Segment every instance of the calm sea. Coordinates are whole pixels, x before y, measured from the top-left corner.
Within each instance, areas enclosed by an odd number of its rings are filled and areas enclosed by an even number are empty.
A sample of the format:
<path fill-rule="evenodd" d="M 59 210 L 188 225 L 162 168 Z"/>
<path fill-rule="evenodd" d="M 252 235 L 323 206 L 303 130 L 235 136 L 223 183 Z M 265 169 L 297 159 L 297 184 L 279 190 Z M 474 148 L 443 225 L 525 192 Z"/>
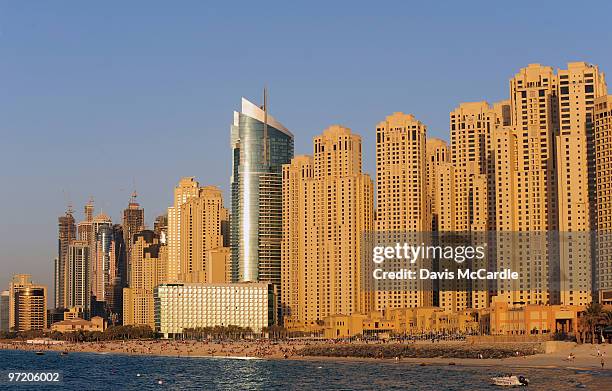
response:
<path fill-rule="evenodd" d="M 418 366 L 410 363 L 309 361 L 247 360 L 219 358 L 186 358 L 110 355 L 86 353 L 71 353 L 67 356 L 61 356 L 56 352 L 48 352 L 43 356 L 36 356 L 33 352 L 11 351 L 0 351 L 0 371 L 15 370 L 60 370 L 63 374 L 63 384 L 54 386 L 32 385 L 9 386 L 4 378 L 0 383 L 0 389 L 39 390 L 43 389 L 94 390 L 290 390 L 330 389 L 335 390 L 397 390 L 406 389 L 429 390 L 478 390 L 501 389 L 489 384 L 489 377 L 500 373 L 504 368 L 485 368 L 454 366 Z M 572 389 L 611 390 L 612 371 L 582 371 L 563 369 L 525 369 L 520 371 L 531 380 L 530 390 L 567 390 Z"/>

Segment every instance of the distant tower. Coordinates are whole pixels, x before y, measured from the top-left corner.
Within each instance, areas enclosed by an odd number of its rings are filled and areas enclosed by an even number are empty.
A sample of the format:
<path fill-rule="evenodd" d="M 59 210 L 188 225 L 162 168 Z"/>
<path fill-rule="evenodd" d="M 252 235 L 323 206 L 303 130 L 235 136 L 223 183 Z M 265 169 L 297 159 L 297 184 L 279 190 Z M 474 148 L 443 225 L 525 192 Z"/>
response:
<path fill-rule="evenodd" d="M 90 197 L 88 202 L 84 208 L 84 212 L 85 220 L 78 223 L 77 228 L 78 235 L 77 236 L 78 240 L 82 240 L 87 241 L 90 245 L 94 242 L 93 227 L 94 201 L 93 197 Z"/>
<path fill-rule="evenodd" d="M 92 248 L 91 267 L 92 273 L 91 278 L 92 290 L 92 294 L 99 303 L 100 310 L 92 315 L 103 315 L 105 304 L 113 278 L 116 274 L 116 268 L 115 245 L 113 233 L 113 225 L 110 217 L 104 214 L 94 217 L 93 223 L 95 238 L 94 247 Z"/>
<path fill-rule="evenodd" d="M 91 221 L 93 220 L 94 208 L 94 200 L 93 196 L 91 196 L 88 202 L 85 206 L 84 208 L 85 220 L 87 221 Z"/>
<path fill-rule="evenodd" d="M 133 242 L 133 238 L 135 234 L 144 229 L 144 209 L 140 207 L 139 203 L 137 201 L 137 194 L 135 190 L 131 196 L 128 206 L 123 212 L 123 217 L 122 224 L 123 228 L 124 242 L 126 246 L 126 258 L 129 264 L 131 254 L 131 250 Z"/>
<path fill-rule="evenodd" d="M 71 242 L 76 240 L 76 229 L 75 220 L 73 216 L 73 211 L 71 205 L 68 205 L 65 215 L 58 218 L 58 253 L 55 265 L 54 288 L 55 297 L 54 302 L 55 308 L 65 308 L 66 280 L 66 265 L 68 261 L 68 248 Z"/>
<path fill-rule="evenodd" d="M 164 215 L 160 215 L 155 219 L 154 226 L 154 230 L 153 230 L 160 238 L 160 243 L 162 244 L 166 244 L 166 240 L 168 229 L 168 216 L 169 215 L 165 214 Z"/>
<path fill-rule="evenodd" d="M 69 254 L 67 268 L 66 301 L 65 304 L 67 308 L 79 307 L 83 311 L 84 318 L 89 319 L 90 315 L 91 303 L 91 254 L 89 244 L 85 241 L 73 241 L 69 247 Z"/>

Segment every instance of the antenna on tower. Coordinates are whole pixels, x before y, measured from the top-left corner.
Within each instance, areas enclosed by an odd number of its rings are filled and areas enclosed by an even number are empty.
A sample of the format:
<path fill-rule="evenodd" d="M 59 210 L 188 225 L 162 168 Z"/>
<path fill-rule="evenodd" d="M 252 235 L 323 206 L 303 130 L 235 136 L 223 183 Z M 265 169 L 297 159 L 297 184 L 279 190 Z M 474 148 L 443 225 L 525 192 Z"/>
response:
<path fill-rule="evenodd" d="M 134 176 L 133 178 L 133 192 L 131 193 L 130 202 L 131 204 L 135 204 L 136 203 L 136 199 L 138 195 L 136 189 L 136 181 Z"/>
<path fill-rule="evenodd" d="M 267 86 L 264 86 L 263 95 L 263 109 L 264 113 L 263 144 L 264 149 L 263 152 L 264 160 L 264 164 L 268 164 L 269 158 L 268 154 L 269 150 L 268 142 L 269 144 L 268 135 L 267 123 L 268 103 L 268 95 Z"/>
<path fill-rule="evenodd" d="M 62 192 L 67 206 L 66 213 L 67 215 L 71 215 L 74 213 L 72 201 L 71 201 L 69 193 L 62 189 Z"/>

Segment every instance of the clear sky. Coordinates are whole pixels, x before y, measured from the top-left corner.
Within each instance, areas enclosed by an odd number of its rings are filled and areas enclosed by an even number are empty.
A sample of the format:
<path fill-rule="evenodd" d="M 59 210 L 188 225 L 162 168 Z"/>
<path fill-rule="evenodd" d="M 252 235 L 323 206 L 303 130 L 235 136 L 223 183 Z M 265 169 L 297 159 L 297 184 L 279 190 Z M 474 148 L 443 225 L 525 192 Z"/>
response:
<path fill-rule="evenodd" d="M 563 68 L 569 60 L 597 63 L 603 71 L 612 72 L 612 5 L 607 1 L 451 2 L 366 2 L 295 2 L 115 1 L 93 2 L 67 1 L 0 1 L 0 288 L 6 288 L 11 275 L 20 272 L 32 273 L 36 281 L 49 285 L 51 297 L 53 260 L 57 252 L 57 219 L 70 199 L 77 210 L 76 220 L 82 219 L 82 207 L 89 196 L 95 196 L 97 213 L 101 208 L 117 222 L 135 182 L 149 224 L 171 204 L 173 187 L 181 176 L 194 176 L 203 184 L 219 185 L 228 194 L 231 161 L 229 135 L 232 111 L 239 108 L 241 95 L 260 103 L 263 85 L 270 87 L 270 112 L 296 135 L 296 153 L 311 153 L 312 138 L 330 124 L 341 123 L 364 137 L 364 170 L 374 174 L 374 131 L 376 123 L 396 110 L 411 113 L 428 125 L 428 134 L 448 139 L 448 114 L 459 102 L 480 100 L 497 101 L 508 97 L 508 80 L 522 67 L 534 62 Z"/>

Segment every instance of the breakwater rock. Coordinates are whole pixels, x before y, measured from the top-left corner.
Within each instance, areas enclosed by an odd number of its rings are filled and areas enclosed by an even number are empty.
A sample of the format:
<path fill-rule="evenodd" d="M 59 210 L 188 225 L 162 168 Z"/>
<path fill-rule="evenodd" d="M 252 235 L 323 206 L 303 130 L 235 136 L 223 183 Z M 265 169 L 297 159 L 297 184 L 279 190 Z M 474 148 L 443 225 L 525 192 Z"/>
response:
<path fill-rule="evenodd" d="M 456 344 L 407 344 L 393 343 L 391 344 L 336 344 L 307 346 L 298 351 L 297 354 L 303 356 L 347 357 L 368 358 L 386 358 L 390 359 L 398 357 L 405 358 L 473 358 L 496 359 L 519 356 L 527 356 L 545 352 L 540 343 L 522 343 L 486 345 Z"/>

